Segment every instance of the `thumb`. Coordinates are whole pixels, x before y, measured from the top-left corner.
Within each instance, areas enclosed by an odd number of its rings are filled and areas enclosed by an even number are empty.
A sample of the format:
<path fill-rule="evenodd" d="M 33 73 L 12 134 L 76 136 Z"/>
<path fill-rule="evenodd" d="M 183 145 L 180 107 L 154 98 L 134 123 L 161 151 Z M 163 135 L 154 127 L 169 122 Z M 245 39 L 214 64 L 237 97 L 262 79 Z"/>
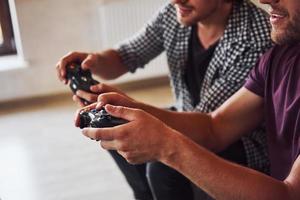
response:
<path fill-rule="evenodd" d="M 134 121 L 140 118 L 141 112 L 143 111 L 136 109 L 120 106 L 115 106 L 108 104 L 106 105 L 105 106 L 105 110 L 110 114 L 115 117 L 121 118 L 126 120 L 129 121 Z"/>
<path fill-rule="evenodd" d="M 82 67 L 82 69 L 87 70 L 87 69 L 91 69 L 93 64 L 94 64 L 93 55 L 89 54 L 91 55 L 88 55 L 84 61 L 83 61 L 81 65 Z"/>

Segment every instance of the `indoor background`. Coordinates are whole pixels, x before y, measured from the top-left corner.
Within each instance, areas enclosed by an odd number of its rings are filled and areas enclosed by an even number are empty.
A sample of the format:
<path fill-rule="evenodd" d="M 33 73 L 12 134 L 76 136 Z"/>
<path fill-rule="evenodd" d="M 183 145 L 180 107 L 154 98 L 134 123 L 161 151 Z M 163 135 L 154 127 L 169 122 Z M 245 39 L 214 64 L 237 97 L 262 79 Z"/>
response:
<path fill-rule="evenodd" d="M 46 200 L 113 199 L 128 200 L 133 199 L 130 189 L 114 162 L 106 152 L 100 148 L 99 144 L 82 136 L 81 131 L 73 126 L 73 117 L 77 107 L 71 100 L 71 93 L 68 87 L 59 82 L 56 73 L 55 66 L 60 57 L 71 51 L 85 51 L 89 52 L 98 51 L 115 45 L 138 30 L 167 0 L 20 0 L 9 0 L 10 11 L 17 54 L 0 56 L 0 173 L 0 200 Z M 168 72 L 165 55 L 162 55 L 145 68 L 132 75 L 130 74 L 108 83 L 115 85 L 125 91 L 131 96 L 145 102 L 161 107 L 171 105 L 173 101 L 167 76 Z M 0 43 L 2 43 L 2 33 L 0 29 Z"/>

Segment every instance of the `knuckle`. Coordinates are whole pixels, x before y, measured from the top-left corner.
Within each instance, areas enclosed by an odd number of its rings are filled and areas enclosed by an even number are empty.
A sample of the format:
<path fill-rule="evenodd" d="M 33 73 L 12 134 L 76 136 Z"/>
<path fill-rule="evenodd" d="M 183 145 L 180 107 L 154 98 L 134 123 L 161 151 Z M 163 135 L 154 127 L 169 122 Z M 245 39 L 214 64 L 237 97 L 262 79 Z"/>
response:
<path fill-rule="evenodd" d="M 134 159 L 126 159 L 128 163 L 133 165 L 137 163 L 135 161 Z"/>
<path fill-rule="evenodd" d="M 98 86 L 99 89 L 104 89 L 102 88 L 106 85 L 103 83 L 99 83 Z"/>
<path fill-rule="evenodd" d="M 98 137 L 97 138 L 97 133 L 93 128 L 92 131 L 90 133 L 90 137 L 93 139 L 97 139 Z"/>
<path fill-rule="evenodd" d="M 87 101 L 92 102 L 93 100 L 93 96 L 91 95 L 86 95 L 85 98 Z"/>
<path fill-rule="evenodd" d="M 76 54 L 78 54 L 78 52 L 76 51 L 69 51 L 67 55 L 70 56 Z"/>
<path fill-rule="evenodd" d="M 122 106 L 117 106 L 116 109 L 122 116 L 125 112 L 125 108 Z"/>
<path fill-rule="evenodd" d="M 116 134 L 116 137 L 120 140 L 124 140 L 128 138 L 129 137 L 129 133 L 126 131 L 122 131 L 118 134 Z"/>
<path fill-rule="evenodd" d="M 101 148 L 105 149 L 106 147 L 106 143 L 102 141 L 100 143 Z"/>
<path fill-rule="evenodd" d="M 137 162 L 136 158 L 134 156 L 134 154 L 133 156 L 130 152 L 129 154 L 127 154 L 125 159 L 126 159 L 128 163 L 132 164 L 136 164 Z"/>
<path fill-rule="evenodd" d="M 59 69 L 61 65 L 61 60 L 56 63 L 56 68 Z"/>
<path fill-rule="evenodd" d="M 100 96 L 99 94 L 97 100 L 102 102 L 106 101 L 104 100 L 106 99 L 104 94 L 100 94 Z"/>
<path fill-rule="evenodd" d="M 97 100 L 97 95 L 92 95 L 90 102 L 96 102 Z"/>
<path fill-rule="evenodd" d="M 98 56 L 96 53 L 90 53 L 89 55 L 90 59 L 95 60 L 99 57 Z"/>
<path fill-rule="evenodd" d="M 131 152 L 126 152 L 122 155 L 124 155 L 124 157 L 127 161 L 132 160 L 133 156 Z"/>
<path fill-rule="evenodd" d="M 128 144 L 122 143 L 120 144 L 119 145 L 119 150 L 122 151 L 127 151 L 128 149 Z"/>
<path fill-rule="evenodd" d="M 146 114 L 147 113 L 142 110 L 138 109 L 134 109 L 136 113 L 136 117 L 140 118 L 141 119 L 146 115 Z"/>

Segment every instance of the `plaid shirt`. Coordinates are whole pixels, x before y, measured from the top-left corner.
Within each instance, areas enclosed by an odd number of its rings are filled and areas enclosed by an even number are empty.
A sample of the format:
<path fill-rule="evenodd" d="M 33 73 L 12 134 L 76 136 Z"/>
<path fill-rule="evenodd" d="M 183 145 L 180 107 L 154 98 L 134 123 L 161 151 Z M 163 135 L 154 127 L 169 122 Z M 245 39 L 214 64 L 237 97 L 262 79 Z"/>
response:
<path fill-rule="evenodd" d="M 184 78 L 185 70 L 187 66 L 189 40 L 192 28 L 182 25 L 177 21 L 176 10 L 172 4 L 168 4 L 162 8 L 148 24 L 139 32 L 133 37 L 120 44 L 118 51 L 124 63 L 132 73 L 138 68 L 142 67 L 164 51 L 166 52 L 170 74 L 171 86 L 176 98 L 176 106 L 179 111 L 211 112 L 217 108 L 227 99 L 243 86 L 246 77 L 260 56 L 273 45 L 270 39 L 270 26 L 265 12 L 258 8 L 247 0 L 245 0 L 240 3 L 234 3 L 232 13 L 230 17 L 225 31 L 216 48 L 213 56 L 210 62 L 200 91 L 199 90 L 200 100 L 199 105 L 193 106 L 192 98 Z M 259 129 L 241 138 L 245 148 L 248 166 L 254 169 L 266 172 L 269 170 L 269 163 L 266 145 L 266 135 L 264 129 Z"/>

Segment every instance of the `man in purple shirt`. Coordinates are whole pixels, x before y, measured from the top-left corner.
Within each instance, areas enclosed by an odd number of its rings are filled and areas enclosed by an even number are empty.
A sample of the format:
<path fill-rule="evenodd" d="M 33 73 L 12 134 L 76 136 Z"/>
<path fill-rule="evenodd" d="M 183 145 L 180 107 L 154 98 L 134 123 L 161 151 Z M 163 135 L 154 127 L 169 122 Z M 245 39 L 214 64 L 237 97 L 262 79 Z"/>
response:
<path fill-rule="evenodd" d="M 213 197 L 217 199 L 243 199 L 300 200 L 300 194 L 300 77 L 300 0 L 260 0 L 260 2 L 270 5 L 270 19 L 272 26 L 272 38 L 278 45 L 273 48 L 262 57 L 255 68 L 251 73 L 245 85 L 219 108 L 213 112 L 208 114 L 182 112 L 178 113 L 158 109 L 151 106 L 138 102 L 120 94 L 114 93 L 103 94 L 98 97 L 98 103 L 90 106 L 99 108 L 105 105 L 106 110 L 112 115 L 126 119 L 129 123 L 111 128 L 100 129 L 88 128 L 83 130 L 84 135 L 94 139 L 101 140 L 101 146 L 105 149 L 117 150 L 129 163 L 140 163 L 153 160 L 158 160 L 180 172 Z M 217 152 L 222 150 L 242 136 L 248 133 L 262 123 L 266 124 L 268 135 L 268 142 L 271 164 L 271 177 L 267 176 L 259 172 L 226 161 L 206 149 Z M 119 106 L 106 105 L 104 104 L 112 104 Z"/>

